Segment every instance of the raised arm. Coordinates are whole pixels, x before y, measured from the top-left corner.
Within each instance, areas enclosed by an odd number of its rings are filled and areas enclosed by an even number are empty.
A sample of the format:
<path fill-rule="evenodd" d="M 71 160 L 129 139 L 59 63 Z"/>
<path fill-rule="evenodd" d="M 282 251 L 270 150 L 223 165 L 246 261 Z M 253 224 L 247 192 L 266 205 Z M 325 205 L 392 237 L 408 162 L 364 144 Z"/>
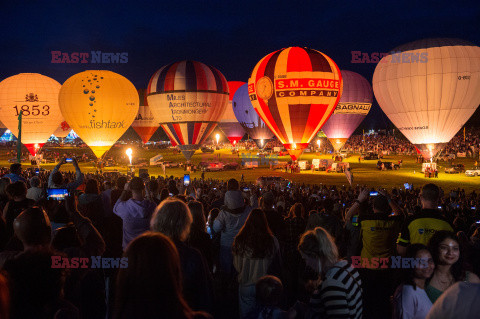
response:
<path fill-rule="evenodd" d="M 369 189 L 365 189 L 360 192 L 360 193 L 357 199 L 347 212 L 345 217 L 345 221 L 347 222 L 351 221 L 351 220 L 353 216 L 358 214 L 359 212 L 360 204 L 361 204 L 368 200 L 369 193 Z"/>

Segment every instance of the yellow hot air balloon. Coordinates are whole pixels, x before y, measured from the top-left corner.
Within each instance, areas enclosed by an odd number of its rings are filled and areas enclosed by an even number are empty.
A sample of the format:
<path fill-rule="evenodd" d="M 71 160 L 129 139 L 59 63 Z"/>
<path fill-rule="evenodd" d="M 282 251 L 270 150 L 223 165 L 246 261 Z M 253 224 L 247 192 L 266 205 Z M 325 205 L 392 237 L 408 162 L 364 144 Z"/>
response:
<path fill-rule="evenodd" d="M 117 141 L 133 122 L 138 111 L 139 101 L 138 92 L 132 83 L 124 77 L 114 72 L 103 70 L 89 70 L 74 75 L 65 81 L 60 90 L 59 99 L 60 108 L 63 116 L 70 126 L 91 149 L 99 159 Z"/>
<path fill-rule="evenodd" d="M 62 116 L 58 104 L 58 96 L 61 85 L 53 79 L 43 75 L 35 73 L 23 73 L 10 77 L 0 82 L 0 117 L 2 121 L 11 132 L 18 137 L 18 116 L 21 111 L 22 115 L 22 142 L 33 156 L 37 151 L 44 144 L 56 129 L 62 120 Z"/>

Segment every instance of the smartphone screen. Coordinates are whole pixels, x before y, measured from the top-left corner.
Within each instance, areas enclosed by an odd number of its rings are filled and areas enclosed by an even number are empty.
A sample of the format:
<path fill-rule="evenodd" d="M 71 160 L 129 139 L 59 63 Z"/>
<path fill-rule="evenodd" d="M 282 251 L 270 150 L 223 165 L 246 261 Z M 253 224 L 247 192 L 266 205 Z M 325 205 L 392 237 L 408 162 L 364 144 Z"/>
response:
<path fill-rule="evenodd" d="M 190 182 L 190 175 L 188 174 L 184 174 L 184 186 L 189 186 Z"/>
<path fill-rule="evenodd" d="M 74 162 L 73 161 L 73 159 L 71 158 L 66 158 L 65 162 L 66 161 L 68 163 Z"/>
<path fill-rule="evenodd" d="M 47 198 L 61 201 L 66 199 L 65 198 L 68 196 L 68 189 L 64 188 L 57 188 L 59 189 L 52 188 L 48 188 L 47 191 Z"/>
<path fill-rule="evenodd" d="M 370 196 L 378 196 L 378 191 L 372 191 L 371 193 L 370 191 Z"/>

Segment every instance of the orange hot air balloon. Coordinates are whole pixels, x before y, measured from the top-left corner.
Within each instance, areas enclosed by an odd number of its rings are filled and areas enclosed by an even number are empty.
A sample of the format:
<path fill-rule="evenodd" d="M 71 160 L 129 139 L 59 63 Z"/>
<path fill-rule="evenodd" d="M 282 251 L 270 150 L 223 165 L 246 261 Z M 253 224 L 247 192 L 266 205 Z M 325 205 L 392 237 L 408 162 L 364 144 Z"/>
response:
<path fill-rule="evenodd" d="M 133 121 L 138 111 L 139 98 L 138 93 L 133 84 L 126 78 L 116 73 L 105 70 L 91 70 L 78 73 L 67 79 L 60 89 L 59 98 L 59 104 L 63 116 L 73 130 L 92 150 L 98 159 L 123 135 Z"/>
<path fill-rule="evenodd" d="M 272 52 L 257 63 L 248 82 L 248 89 L 251 102 L 258 114 L 270 129 L 284 145 L 293 160 L 297 160 L 311 140 L 331 115 L 339 101 L 341 96 L 343 83 L 340 70 L 333 60 L 321 52 L 309 48 L 292 47 Z"/>
<path fill-rule="evenodd" d="M 155 119 L 151 110 L 148 104 L 146 96 L 146 91 L 147 90 L 143 89 L 138 90 L 140 99 L 140 104 L 137 116 L 131 126 L 141 138 L 143 143 L 147 143 L 159 127 L 158 123 Z"/>
<path fill-rule="evenodd" d="M 18 136 L 18 116 L 21 111 L 22 115 L 22 142 L 33 156 L 51 136 L 62 120 L 62 115 L 59 108 L 58 97 L 61 85 L 55 80 L 43 75 L 35 73 L 22 73 L 11 77 L 0 82 L 0 117 L 2 121 L 15 136 Z"/>

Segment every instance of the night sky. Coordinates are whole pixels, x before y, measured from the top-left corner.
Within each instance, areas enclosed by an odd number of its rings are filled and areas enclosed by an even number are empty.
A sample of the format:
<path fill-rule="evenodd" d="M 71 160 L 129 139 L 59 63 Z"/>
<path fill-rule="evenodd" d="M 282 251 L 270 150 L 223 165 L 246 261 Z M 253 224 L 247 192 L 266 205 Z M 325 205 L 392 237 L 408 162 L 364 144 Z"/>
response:
<path fill-rule="evenodd" d="M 397 46 L 412 41 L 429 37 L 448 37 L 461 38 L 480 45 L 480 1 L 280 1 L 131 1 L 3 1 L 0 7 L 0 80 L 22 72 L 40 73 L 51 77 L 62 83 L 73 74 L 90 69 L 108 69 L 127 77 L 138 88 L 145 88 L 151 75 L 163 65 L 180 60 L 196 60 L 216 67 L 230 80 L 246 81 L 256 63 L 270 52 L 289 46 L 304 46 L 319 50 L 332 58 L 342 68 L 360 73 L 371 82 L 375 64 L 353 64 L 351 51 L 374 52 L 388 52 Z M 52 63 L 52 51 L 60 51 L 69 53 L 98 51 L 116 53 L 128 52 L 128 63 L 80 64 Z M 388 123 L 375 101 L 363 128 L 383 127 Z M 480 117 L 477 110 L 475 123 L 480 125 Z"/>

